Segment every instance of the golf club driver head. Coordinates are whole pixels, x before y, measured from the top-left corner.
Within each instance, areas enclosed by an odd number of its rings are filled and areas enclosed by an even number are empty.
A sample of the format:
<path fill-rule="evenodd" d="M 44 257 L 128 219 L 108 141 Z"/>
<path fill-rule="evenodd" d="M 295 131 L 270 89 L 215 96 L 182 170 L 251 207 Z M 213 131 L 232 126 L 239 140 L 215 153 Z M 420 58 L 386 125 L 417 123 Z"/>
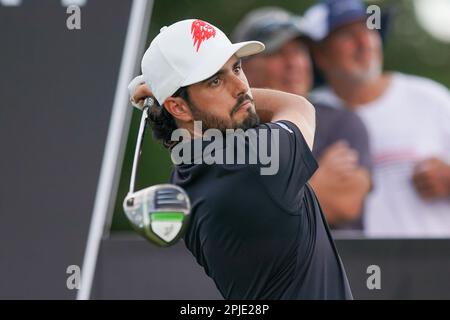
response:
<path fill-rule="evenodd" d="M 123 208 L 128 219 L 139 234 L 157 246 L 164 247 L 170 246 L 176 243 L 182 236 L 188 224 L 190 211 L 191 207 L 189 198 L 186 192 L 181 188 L 172 184 L 162 184 L 153 186 L 128 194 L 123 203 Z"/>

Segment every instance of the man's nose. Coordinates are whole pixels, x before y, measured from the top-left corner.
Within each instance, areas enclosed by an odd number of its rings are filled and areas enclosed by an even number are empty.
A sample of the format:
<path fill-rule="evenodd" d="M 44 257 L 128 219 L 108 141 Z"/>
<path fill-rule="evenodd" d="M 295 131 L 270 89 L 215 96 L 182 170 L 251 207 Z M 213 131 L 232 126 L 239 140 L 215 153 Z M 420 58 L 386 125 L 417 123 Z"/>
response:
<path fill-rule="evenodd" d="M 248 86 L 246 80 L 245 82 L 245 78 L 239 75 L 233 75 L 232 85 L 233 95 L 236 98 L 243 94 L 246 94 L 248 90 Z"/>
<path fill-rule="evenodd" d="M 298 52 L 291 52 L 285 55 L 284 59 L 285 65 L 288 69 L 295 68 L 295 67 L 304 66 L 309 62 L 309 59 L 304 53 L 296 51 Z"/>
<path fill-rule="evenodd" d="M 371 37 L 373 36 L 369 30 L 365 29 L 360 29 L 356 34 L 356 36 L 359 46 L 366 48 L 370 47 L 371 43 Z"/>

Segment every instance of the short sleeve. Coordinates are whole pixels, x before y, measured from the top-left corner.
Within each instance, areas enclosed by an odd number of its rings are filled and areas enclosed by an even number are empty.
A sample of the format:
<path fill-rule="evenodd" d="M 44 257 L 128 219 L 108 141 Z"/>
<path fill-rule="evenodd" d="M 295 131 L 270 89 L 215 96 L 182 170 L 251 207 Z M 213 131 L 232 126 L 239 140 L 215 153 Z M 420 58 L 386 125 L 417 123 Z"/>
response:
<path fill-rule="evenodd" d="M 275 174 L 265 175 L 261 171 L 257 173 L 262 184 L 263 184 L 274 201 L 285 210 L 292 214 L 298 214 L 302 199 L 305 185 L 317 169 L 318 165 L 301 132 L 297 126 L 291 122 L 286 120 L 268 123 L 259 126 L 259 134 L 261 139 L 261 130 L 266 128 L 270 133 L 270 149 L 271 153 L 278 154 L 278 169 Z M 271 156 L 274 162 L 276 157 Z"/>

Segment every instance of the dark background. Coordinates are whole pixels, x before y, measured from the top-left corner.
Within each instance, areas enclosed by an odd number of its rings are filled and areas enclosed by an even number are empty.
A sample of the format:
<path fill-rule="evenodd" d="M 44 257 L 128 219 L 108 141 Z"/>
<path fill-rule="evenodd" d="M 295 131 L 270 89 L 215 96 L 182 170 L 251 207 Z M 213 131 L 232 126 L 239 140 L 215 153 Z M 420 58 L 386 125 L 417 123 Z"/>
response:
<path fill-rule="evenodd" d="M 131 1 L 115 0 L 90 0 L 81 10 L 81 30 L 68 30 L 66 26 L 66 8 L 58 1 L 52 0 L 30 1 L 25 0 L 20 7 L 0 7 L 0 190 L 0 298 L 75 298 L 76 291 L 66 289 L 66 270 L 69 265 L 81 266 L 93 207 L 111 112 L 128 20 Z"/>

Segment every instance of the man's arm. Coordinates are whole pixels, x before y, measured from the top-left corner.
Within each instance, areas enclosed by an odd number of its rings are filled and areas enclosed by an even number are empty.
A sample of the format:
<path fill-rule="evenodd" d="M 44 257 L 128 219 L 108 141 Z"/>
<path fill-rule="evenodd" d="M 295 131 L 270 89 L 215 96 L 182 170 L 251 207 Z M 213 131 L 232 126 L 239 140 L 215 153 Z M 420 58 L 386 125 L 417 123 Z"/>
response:
<path fill-rule="evenodd" d="M 282 120 L 288 120 L 297 126 L 303 135 L 311 151 L 313 147 L 315 128 L 315 110 L 311 103 L 303 97 L 296 95 L 274 90 L 266 89 L 257 89 L 253 88 L 251 89 L 257 112 L 262 122 L 274 122 Z"/>
<path fill-rule="evenodd" d="M 319 161 L 319 168 L 310 180 L 311 185 L 315 191 L 320 202 L 327 220 L 330 225 L 342 223 L 348 223 L 359 219 L 363 207 L 364 201 L 371 187 L 371 182 L 369 171 L 366 169 L 357 165 L 355 168 L 348 170 L 348 174 L 337 171 L 325 158 Z"/>
<path fill-rule="evenodd" d="M 283 120 L 288 120 L 297 126 L 302 133 L 310 149 L 312 150 L 315 130 L 315 110 L 311 103 L 303 97 L 296 95 L 274 90 L 266 89 L 259 89 L 253 88 L 251 90 L 255 104 L 256 110 L 262 122 L 273 122 Z M 131 100 L 133 105 L 141 109 L 145 98 L 151 96 L 151 92 L 147 85 L 143 84 L 141 78 L 137 77 L 130 83 L 129 88 Z"/>
<path fill-rule="evenodd" d="M 369 139 L 366 128 L 360 118 L 355 114 L 345 111 L 338 111 L 324 106 L 318 108 L 318 121 L 317 138 L 327 142 L 324 150 L 316 150 L 319 163 L 319 168 L 311 179 L 310 182 L 319 199 L 328 223 L 332 225 L 347 224 L 360 221 L 363 208 L 364 201 L 371 188 L 371 179 L 370 175 L 371 161 Z M 335 140 L 328 141 L 332 131 Z M 330 145 L 330 141 L 336 141 Z"/>
<path fill-rule="evenodd" d="M 274 90 L 258 89 L 251 89 L 255 101 L 256 111 L 264 124 L 258 128 L 270 131 L 269 149 L 274 158 L 277 168 L 276 174 L 258 174 L 260 182 L 265 185 L 268 193 L 278 204 L 282 208 L 291 214 L 296 215 L 300 214 L 299 209 L 302 205 L 302 200 L 305 186 L 317 168 L 317 163 L 311 150 L 314 137 L 315 123 L 315 108 L 302 97 Z"/>

